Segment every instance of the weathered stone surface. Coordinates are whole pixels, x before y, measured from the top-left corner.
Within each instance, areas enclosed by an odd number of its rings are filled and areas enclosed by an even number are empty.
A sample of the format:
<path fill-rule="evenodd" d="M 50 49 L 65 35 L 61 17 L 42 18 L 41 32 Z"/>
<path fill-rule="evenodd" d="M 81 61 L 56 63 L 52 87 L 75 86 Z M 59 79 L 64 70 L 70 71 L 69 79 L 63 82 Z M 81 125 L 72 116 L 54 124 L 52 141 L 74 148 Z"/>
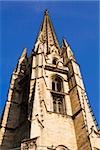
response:
<path fill-rule="evenodd" d="M 47 11 L 46 10 L 44 17 L 43 23 L 36 42 L 34 50 L 29 58 L 27 56 L 25 48 L 12 75 L 9 92 L 8 93 L 8 99 L 6 103 L 5 110 L 2 118 L 0 136 L 0 140 L 1 150 L 9 150 L 13 148 L 17 149 L 26 150 L 46 150 L 50 149 L 55 150 L 95 150 L 100 148 L 99 142 L 100 138 L 100 134 L 97 129 L 92 116 L 90 110 L 85 91 L 79 67 L 75 59 L 70 47 L 65 40 L 63 40 L 62 49 L 60 47 L 58 42 L 52 25 Z"/>

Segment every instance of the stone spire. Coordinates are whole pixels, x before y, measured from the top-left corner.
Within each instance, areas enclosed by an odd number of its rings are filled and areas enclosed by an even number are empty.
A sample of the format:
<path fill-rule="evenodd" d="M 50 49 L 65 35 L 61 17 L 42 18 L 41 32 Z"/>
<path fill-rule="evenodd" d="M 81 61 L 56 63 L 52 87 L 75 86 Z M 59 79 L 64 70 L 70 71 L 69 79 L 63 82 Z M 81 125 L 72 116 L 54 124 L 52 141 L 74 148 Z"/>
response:
<path fill-rule="evenodd" d="M 49 54 L 50 52 L 50 48 L 53 46 L 55 46 L 58 50 L 60 53 L 59 49 L 60 51 L 60 46 L 57 39 L 54 29 L 49 16 L 48 13 L 47 9 L 44 14 L 44 16 L 42 24 L 40 28 L 40 29 L 37 39 L 35 46 L 35 47 L 34 51 L 37 52 L 38 50 L 39 44 L 41 44 L 41 43 L 45 45 L 46 45 L 45 47 L 46 51 L 45 49 L 46 54 Z"/>

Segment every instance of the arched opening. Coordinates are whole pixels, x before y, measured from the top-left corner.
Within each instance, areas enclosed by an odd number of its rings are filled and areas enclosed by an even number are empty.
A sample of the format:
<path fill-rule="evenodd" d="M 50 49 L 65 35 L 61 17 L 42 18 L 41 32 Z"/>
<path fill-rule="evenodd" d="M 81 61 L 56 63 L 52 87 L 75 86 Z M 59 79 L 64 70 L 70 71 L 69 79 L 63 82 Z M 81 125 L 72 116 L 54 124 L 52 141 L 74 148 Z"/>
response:
<path fill-rule="evenodd" d="M 60 145 L 56 147 L 56 150 L 69 150 L 66 146 Z"/>
<path fill-rule="evenodd" d="M 52 64 L 53 63 L 55 66 L 57 63 L 57 58 L 53 58 Z"/>
<path fill-rule="evenodd" d="M 63 89 L 63 82 L 61 78 L 57 76 L 55 76 L 52 81 L 52 90 L 54 91 L 61 92 Z"/>
<path fill-rule="evenodd" d="M 53 100 L 53 112 L 63 114 L 65 113 L 65 104 L 63 90 L 63 81 L 61 77 L 57 75 L 56 75 L 52 77 L 52 92 L 51 92 Z"/>

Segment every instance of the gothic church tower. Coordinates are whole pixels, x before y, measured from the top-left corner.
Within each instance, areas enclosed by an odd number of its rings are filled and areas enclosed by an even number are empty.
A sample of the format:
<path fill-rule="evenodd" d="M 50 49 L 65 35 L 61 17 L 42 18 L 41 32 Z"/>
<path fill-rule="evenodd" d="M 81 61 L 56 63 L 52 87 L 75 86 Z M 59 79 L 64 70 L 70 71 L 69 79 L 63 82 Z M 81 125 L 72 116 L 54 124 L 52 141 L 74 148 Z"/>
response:
<path fill-rule="evenodd" d="M 21 56 L 15 69 L 12 74 L 8 96 L 4 112 L 2 118 L 1 124 L 0 139 L 1 150 L 51 150 L 96 150 L 100 149 L 100 134 L 97 128 L 94 118 L 92 114 L 83 83 L 83 80 L 81 75 L 79 66 L 76 60 L 70 47 L 67 43 L 63 38 L 62 47 L 60 47 L 47 11 L 45 11 L 44 18 L 34 48 L 28 58 L 27 53 L 27 49 L 25 48 Z"/>

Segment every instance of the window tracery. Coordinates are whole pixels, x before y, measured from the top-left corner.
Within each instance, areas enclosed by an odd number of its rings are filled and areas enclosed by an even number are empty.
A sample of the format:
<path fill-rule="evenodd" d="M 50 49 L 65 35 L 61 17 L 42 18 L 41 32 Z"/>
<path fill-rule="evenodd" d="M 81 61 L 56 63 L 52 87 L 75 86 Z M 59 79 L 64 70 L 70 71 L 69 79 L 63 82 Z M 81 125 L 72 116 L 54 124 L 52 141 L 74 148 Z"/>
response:
<path fill-rule="evenodd" d="M 60 114 L 64 114 L 65 112 L 64 95 L 62 94 L 63 90 L 63 82 L 61 78 L 55 75 L 55 77 L 53 77 L 52 82 L 52 90 L 53 104 L 53 112 L 60 113 Z"/>

